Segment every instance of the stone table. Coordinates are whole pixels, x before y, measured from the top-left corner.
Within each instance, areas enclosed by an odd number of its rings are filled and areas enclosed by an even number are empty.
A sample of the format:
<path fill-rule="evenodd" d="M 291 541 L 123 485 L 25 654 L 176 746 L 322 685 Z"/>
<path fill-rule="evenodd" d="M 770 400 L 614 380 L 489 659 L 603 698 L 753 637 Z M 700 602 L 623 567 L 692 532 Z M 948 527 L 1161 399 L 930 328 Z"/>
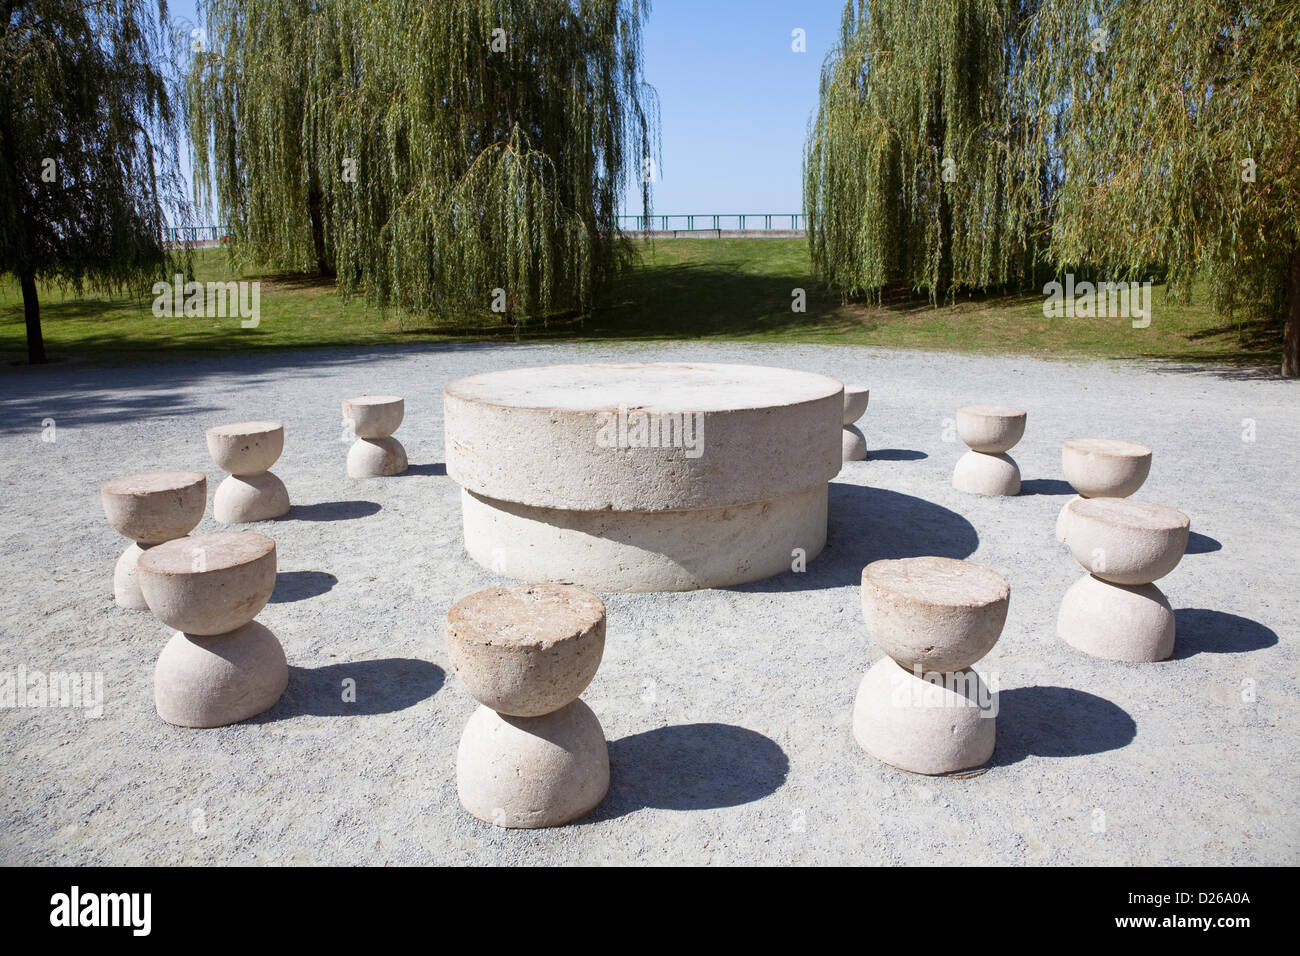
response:
<path fill-rule="evenodd" d="M 840 471 L 843 385 L 830 377 L 779 368 L 722 364 L 612 363 L 523 368 L 476 375 L 451 382 L 443 389 L 447 472 L 461 486 L 466 549 L 475 560 L 500 574 L 524 580 L 566 582 L 604 591 L 673 591 L 732 585 L 777 575 L 816 557 L 826 542 L 828 481 Z"/>

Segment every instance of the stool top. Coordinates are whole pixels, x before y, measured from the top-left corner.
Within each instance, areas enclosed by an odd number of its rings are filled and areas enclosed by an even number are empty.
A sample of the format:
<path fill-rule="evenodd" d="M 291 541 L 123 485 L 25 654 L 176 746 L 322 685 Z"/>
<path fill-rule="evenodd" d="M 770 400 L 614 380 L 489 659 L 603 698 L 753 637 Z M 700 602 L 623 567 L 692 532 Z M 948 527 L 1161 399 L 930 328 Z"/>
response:
<path fill-rule="evenodd" d="M 545 583 L 491 588 L 474 593 L 456 602 L 447 614 L 446 629 L 459 641 L 479 644 L 547 648 L 564 641 L 582 637 L 604 624 L 605 608 L 600 598 L 587 590 L 573 585 Z"/>
<path fill-rule="evenodd" d="M 1152 453 L 1151 449 L 1135 443 L 1120 440 L 1097 438 L 1067 439 L 1063 444 L 1066 449 L 1083 454 L 1102 457 L 1135 458 L 1151 457 Z"/>
<path fill-rule="evenodd" d="M 275 550 L 275 541 L 269 537 L 253 531 L 228 531 L 176 539 L 149 549 L 140 557 L 140 568 L 152 573 L 174 576 L 209 573 L 256 562 Z"/>
<path fill-rule="evenodd" d="M 1172 507 L 1130 498 L 1113 498 L 1099 497 L 1073 499 L 1067 506 L 1075 516 L 1093 520 L 1113 527 L 1145 531 L 1171 531 L 1190 527 L 1190 519 L 1186 514 Z"/>
<path fill-rule="evenodd" d="M 924 556 L 911 558 L 879 560 L 868 565 L 863 570 L 863 584 L 893 593 L 913 603 L 953 607 L 979 607 L 1005 600 L 1009 597 L 1009 585 L 1003 577 L 990 569 L 968 561 L 936 556 Z"/>

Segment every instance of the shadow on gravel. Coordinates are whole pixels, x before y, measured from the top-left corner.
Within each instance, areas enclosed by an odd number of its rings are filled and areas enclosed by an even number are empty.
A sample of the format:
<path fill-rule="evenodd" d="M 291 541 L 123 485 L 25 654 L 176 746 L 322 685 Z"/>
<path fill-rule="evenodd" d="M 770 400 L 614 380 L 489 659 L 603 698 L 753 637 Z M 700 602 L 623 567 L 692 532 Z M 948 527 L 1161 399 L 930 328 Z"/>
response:
<path fill-rule="evenodd" d="M 1002 691 L 998 696 L 999 706 L 996 730 L 996 747 L 989 766 L 1002 766 L 1012 764 L 1031 756 L 1048 757 L 1066 757 L 1095 754 L 1124 747 L 1136 737 L 1136 724 L 1129 714 L 1114 703 L 1096 695 L 1070 688 L 1055 686 L 1033 686 Z"/>
<path fill-rule="evenodd" d="M 378 502 L 359 500 L 346 500 L 304 505 L 293 505 L 285 518 L 289 520 L 314 521 L 330 521 L 354 519 L 375 514 L 382 508 Z"/>
<path fill-rule="evenodd" d="M 742 592 L 781 592 L 824 589 L 860 584 L 863 567 L 871 561 L 930 555 L 965 559 L 977 549 L 980 540 L 974 526 L 959 514 L 924 499 L 884 489 L 834 482 L 829 484 L 829 522 L 827 546 L 817 558 L 809 562 L 805 572 L 790 572 L 771 578 L 726 589 Z"/>
<path fill-rule="evenodd" d="M 248 723 L 268 722 L 300 716 L 349 717 L 391 713 L 411 707 L 435 694 L 444 684 L 444 672 L 441 667 L 424 660 L 392 658 L 333 664 L 315 668 L 290 667 L 288 685 L 279 702 L 269 711 Z M 344 700 L 347 680 L 355 681 L 355 701 L 349 702 Z"/>
<path fill-rule="evenodd" d="M 783 785 L 789 771 L 789 760 L 781 747 L 765 735 L 740 727 L 717 723 L 698 723 L 663 727 L 610 742 L 611 786 L 607 798 L 582 822 L 595 822 L 612 819 L 646 808 L 673 810 L 700 810 L 737 806 L 765 798 Z"/>
<path fill-rule="evenodd" d="M 328 592 L 337 582 L 337 578 L 330 573 L 318 571 L 278 572 L 274 591 L 268 603 L 289 603 L 308 599 Z"/>
<path fill-rule="evenodd" d="M 395 477 L 416 476 L 446 476 L 446 464 L 440 462 L 428 464 L 409 465 L 406 471 Z"/>
<path fill-rule="evenodd" d="M 1075 489 L 1066 481 L 1058 479 L 1030 479 L 1022 482 L 1020 495 L 1024 496 L 1033 495 L 1075 495 Z"/>
<path fill-rule="evenodd" d="M 914 461 L 928 458 L 927 454 L 918 450 L 889 448 L 885 449 L 869 450 L 867 460 L 890 461 Z"/>
<path fill-rule="evenodd" d="M 1171 660 L 1184 659 L 1198 653 L 1244 653 L 1275 646 L 1279 640 L 1278 635 L 1271 629 L 1253 620 L 1234 614 L 1204 608 L 1183 608 L 1175 610 L 1175 645 Z"/>
<path fill-rule="evenodd" d="M 1196 554 L 1209 553 L 1221 550 L 1223 546 L 1220 542 L 1213 538 L 1193 531 L 1189 533 L 1189 538 L 1184 554 Z"/>

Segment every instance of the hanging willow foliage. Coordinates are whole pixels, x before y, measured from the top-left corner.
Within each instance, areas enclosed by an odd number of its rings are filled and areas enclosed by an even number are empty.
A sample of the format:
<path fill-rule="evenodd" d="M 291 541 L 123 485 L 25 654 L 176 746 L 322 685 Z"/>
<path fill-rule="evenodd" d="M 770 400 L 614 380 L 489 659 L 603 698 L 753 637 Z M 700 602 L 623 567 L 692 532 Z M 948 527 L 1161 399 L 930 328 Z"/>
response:
<path fill-rule="evenodd" d="M 1147 278 L 1152 262 L 1168 266 L 1169 292 L 1186 301 L 1195 278 L 1207 277 L 1215 310 L 1228 315 L 1239 309 L 1274 322 L 1289 315 L 1284 348 L 1284 373 L 1300 374 L 1300 60 L 1300 3 L 1295 0 L 1149 0 L 1143 3 L 1045 0 L 1033 26 L 1032 46 L 1040 51 L 1020 77 L 1024 88 L 1042 91 L 1042 101 L 1061 113 L 1065 135 L 1058 143 L 1037 143 L 1038 158 L 1050 153 L 1063 164 L 1065 174 L 1054 212 L 1051 254 L 1062 270 L 1083 262 L 1099 263 L 1131 279 Z"/>
<path fill-rule="evenodd" d="M 805 208 L 812 261 L 828 285 L 852 294 L 902 281 L 931 293 L 1016 282 L 1033 272 L 1043 205 L 1051 186 L 1046 167 L 1024 171 L 1025 111 L 1010 97 L 1008 79 L 1022 68 L 1025 57 L 1024 34 L 1031 4 L 1004 0 L 874 0 L 850 0 L 844 11 L 840 40 L 822 68 L 819 108 L 810 129 L 805 162 Z"/>
<path fill-rule="evenodd" d="M 619 237 L 616 214 L 625 187 L 638 188 L 645 213 L 650 214 L 650 190 L 641 163 L 652 154 L 658 124 L 654 91 L 641 80 L 641 31 L 649 6 L 642 0 L 206 0 L 207 50 L 194 56 L 187 83 L 189 124 L 200 200 L 212 197 L 230 227 L 235 258 L 260 265 L 335 273 L 339 290 L 415 312 L 488 311 L 496 289 L 504 290 L 507 310 L 513 316 L 589 308 L 598 289 L 627 261 L 631 247 Z"/>

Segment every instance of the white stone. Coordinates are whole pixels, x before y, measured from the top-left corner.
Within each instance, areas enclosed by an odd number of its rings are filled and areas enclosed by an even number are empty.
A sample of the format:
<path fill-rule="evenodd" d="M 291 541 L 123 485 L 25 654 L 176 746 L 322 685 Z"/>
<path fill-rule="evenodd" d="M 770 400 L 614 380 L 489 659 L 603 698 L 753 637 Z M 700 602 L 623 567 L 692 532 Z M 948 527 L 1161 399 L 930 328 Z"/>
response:
<path fill-rule="evenodd" d="M 277 560 L 274 540 L 252 531 L 218 533 L 182 538 L 150 548 L 140 558 L 136 575 L 149 608 L 165 625 L 194 636 L 207 636 L 228 633 L 253 620 L 269 600 L 276 583 Z"/>
<path fill-rule="evenodd" d="M 857 461 L 866 460 L 868 456 L 866 441 L 862 432 L 854 425 L 847 425 L 842 428 L 842 461 Z"/>
<path fill-rule="evenodd" d="M 964 492 L 990 496 L 1017 496 L 1021 488 L 1021 477 L 1017 463 L 1006 453 L 987 453 L 969 450 L 960 458 L 954 471 L 953 488 Z"/>
<path fill-rule="evenodd" d="M 1137 491 L 1148 477 L 1151 465 L 1152 452 L 1148 447 L 1129 442 L 1107 439 L 1084 438 L 1064 441 L 1062 451 L 1062 465 L 1066 479 L 1081 497 L 1128 497 Z"/>
<path fill-rule="evenodd" d="M 1024 410 L 1008 406 L 984 405 L 967 405 L 958 409 L 956 418 L 958 436 L 967 446 L 976 451 L 991 454 L 1006 452 L 1021 440 L 1024 433 L 1027 415 Z"/>
<path fill-rule="evenodd" d="M 576 699 L 595 677 L 603 653 L 606 627 L 605 608 L 599 597 L 573 585 L 531 584 L 508 588 L 490 588 L 459 600 L 447 614 L 445 629 L 447 652 L 454 671 L 475 700 L 504 715 L 531 717 L 554 712 Z"/>
<path fill-rule="evenodd" d="M 408 466 L 407 454 L 400 441 L 393 437 L 371 438 L 359 438 L 350 448 L 347 457 L 347 474 L 352 478 L 391 477 L 405 472 Z"/>
<path fill-rule="evenodd" d="M 368 439 L 380 439 L 390 437 L 401 424 L 404 416 L 404 399 L 398 396 L 384 395 L 371 395 L 342 400 L 342 414 L 344 420 L 359 438 Z"/>
<path fill-rule="evenodd" d="M 218 486 L 213 498 L 213 516 L 216 521 L 223 524 L 251 523 L 281 517 L 290 510 L 291 504 L 287 489 L 279 477 L 268 471 L 254 475 L 228 475 Z"/>
<path fill-rule="evenodd" d="M 860 419 L 867 410 L 869 401 L 869 390 L 866 386 L 845 384 L 844 389 L 844 397 L 842 426 L 850 426 Z"/>
<path fill-rule="evenodd" d="M 459 800 L 466 810 L 481 820 L 506 828 L 552 827 L 576 819 L 599 805 L 609 788 L 609 759 L 605 736 L 597 717 L 580 698 L 555 712 L 535 717 L 501 716 L 487 706 L 480 706 L 469 720 L 461 739 L 457 756 L 456 777 Z"/>
<path fill-rule="evenodd" d="M 1063 526 L 1064 542 L 1082 566 L 1095 575 L 1113 583 L 1134 585 L 1151 583 L 1170 573 L 1181 560 L 1189 538 L 1190 522 L 1186 515 L 1174 508 L 1129 498 L 1080 498 L 1067 504 L 1069 515 Z"/>
<path fill-rule="evenodd" d="M 160 653 L 155 670 L 155 706 L 160 717 L 171 724 L 194 728 L 218 727 L 248 719 L 274 706 L 287 686 L 288 668 L 282 645 L 271 631 L 254 620 L 230 632 L 214 636 L 204 636 L 176 633 Z"/>
<path fill-rule="evenodd" d="M 260 475 L 268 470 L 282 454 L 284 441 L 284 430 L 281 423 L 267 421 L 251 421 L 219 426 L 207 429 L 206 440 L 210 454 L 219 467 L 233 475 L 246 476 Z"/>
<path fill-rule="evenodd" d="M 1165 596 L 1155 584 L 1129 585 L 1115 584 L 1086 573 L 1066 593 L 1058 614 L 1058 635 L 1076 649 L 1100 658 L 1133 662 L 1152 662 L 1166 659 L 1172 654 L 1175 640 L 1175 615 Z"/>
<path fill-rule="evenodd" d="M 933 775 L 952 773 L 981 766 L 991 758 L 995 747 L 996 723 L 988 689 L 974 670 L 961 671 L 928 681 L 887 657 L 876 663 L 865 675 L 859 687 L 853 714 L 853 735 L 864 751 L 888 764 L 910 772 Z"/>
<path fill-rule="evenodd" d="M 100 487 L 101 502 L 105 515 L 112 526 L 127 538 L 143 546 L 162 543 L 188 534 L 201 521 L 206 505 L 206 475 L 195 471 L 163 471 L 125 476 L 108 481 Z"/>
<path fill-rule="evenodd" d="M 598 591 L 676 591 L 725 586 L 759 580 L 790 571 L 796 560 L 811 561 L 824 549 L 827 530 L 827 485 L 821 484 L 805 492 L 780 499 L 732 507 L 661 513 L 544 509 L 493 500 L 462 490 L 465 547 L 472 558 L 495 573 L 520 580 L 574 583 Z"/>
<path fill-rule="evenodd" d="M 942 557 L 923 557 L 874 561 L 863 569 L 861 594 L 863 610 L 873 641 L 902 667 L 941 672 L 964 670 L 986 655 L 996 642 L 1005 624 L 1009 602 L 1009 586 L 1002 576 L 988 568 L 966 561 Z"/>

